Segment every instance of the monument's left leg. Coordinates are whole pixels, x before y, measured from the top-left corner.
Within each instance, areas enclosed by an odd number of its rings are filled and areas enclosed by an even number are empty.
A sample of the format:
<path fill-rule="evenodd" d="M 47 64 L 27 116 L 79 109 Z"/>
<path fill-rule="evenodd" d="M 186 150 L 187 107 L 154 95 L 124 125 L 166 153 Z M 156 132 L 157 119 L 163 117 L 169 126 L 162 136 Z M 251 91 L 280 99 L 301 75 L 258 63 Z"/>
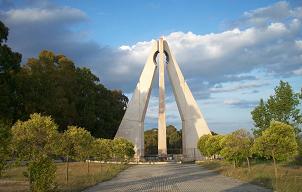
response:
<path fill-rule="evenodd" d="M 152 83 L 153 81 L 156 68 L 156 64 L 154 59 L 158 51 L 158 43 L 154 42 L 151 52 L 148 58 L 140 77 L 134 92 L 133 94 L 121 123 L 115 137 L 121 137 L 125 138 L 129 140 L 134 144 L 135 148 L 135 158 L 141 159 L 144 155 L 144 124 L 145 116 L 150 96 L 152 87 Z"/>

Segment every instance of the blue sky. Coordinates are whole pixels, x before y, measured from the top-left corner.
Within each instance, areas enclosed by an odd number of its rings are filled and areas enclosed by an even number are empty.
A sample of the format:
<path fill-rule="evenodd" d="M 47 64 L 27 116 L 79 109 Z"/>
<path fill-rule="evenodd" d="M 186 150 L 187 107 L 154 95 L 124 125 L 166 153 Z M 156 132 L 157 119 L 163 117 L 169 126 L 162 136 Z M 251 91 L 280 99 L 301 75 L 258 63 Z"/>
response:
<path fill-rule="evenodd" d="M 253 125 L 250 112 L 261 98 L 267 99 L 273 92 L 274 88 L 281 79 L 289 82 L 297 93 L 302 87 L 302 0 L 290 1 L 280 1 L 262 0 L 244 1 L 234 0 L 200 1 L 170 0 L 161 1 L 157 0 L 145 1 L 141 0 L 131 1 L 114 0 L 105 1 L 63 0 L 58 1 L 38 0 L 0 0 L 0 19 L 10 28 L 10 32 L 8 44 L 15 50 L 23 53 L 23 63 L 30 57 L 36 57 L 42 49 L 46 49 L 69 56 L 77 65 L 91 68 L 93 72 L 99 76 L 102 83 L 113 89 L 122 89 L 130 98 L 146 59 L 152 41 L 162 36 L 166 38 L 208 123 L 211 130 L 220 133 L 227 133 L 239 128 L 251 129 Z M 176 125 L 180 129 L 180 119 L 170 85 L 167 79 L 167 123 Z M 158 108 L 157 88 L 155 83 L 151 97 L 145 124 L 146 128 L 156 127 Z"/>

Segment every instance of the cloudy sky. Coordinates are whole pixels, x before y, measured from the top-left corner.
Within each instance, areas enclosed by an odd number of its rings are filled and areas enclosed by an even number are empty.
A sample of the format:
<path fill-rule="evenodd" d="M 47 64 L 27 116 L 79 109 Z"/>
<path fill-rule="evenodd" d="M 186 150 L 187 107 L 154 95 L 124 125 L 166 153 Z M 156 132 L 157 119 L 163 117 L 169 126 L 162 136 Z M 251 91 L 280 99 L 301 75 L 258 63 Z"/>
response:
<path fill-rule="evenodd" d="M 200 107 L 211 130 L 220 133 L 227 133 L 239 128 L 251 129 L 253 125 L 250 112 L 261 98 L 267 99 L 273 92 L 274 87 L 282 80 L 288 81 L 297 93 L 302 87 L 302 0 L 290 1 L 256 0 L 252 1 L 231 0 L 208 1 L 166 0 L 134 0 L 130 1 L 116 0 L 107 1 L 63 0 L 58 1 L 38 0 L 0 0 L 0 18 L 10 29 L 8 44 L 15 50 L 23 53 L 23 63 L 30 57 L 36 57 L 41 50 L 46 49 L 68 56 L 79 66 L 89 67 L 101 80 L 108 88 L 123 90 L 130 98 L 141 72 L 151 47 L 152 42 L 162 36 L 167 40 Z M 167 95 L 167 124 L 173 124 L 180 128 L 180 119 L 173 95 L 167 78 L 166 77 Z M 158 99 L 156 81 L 153 88 L 145 123 L 146 128 L 157 127 Z"/>

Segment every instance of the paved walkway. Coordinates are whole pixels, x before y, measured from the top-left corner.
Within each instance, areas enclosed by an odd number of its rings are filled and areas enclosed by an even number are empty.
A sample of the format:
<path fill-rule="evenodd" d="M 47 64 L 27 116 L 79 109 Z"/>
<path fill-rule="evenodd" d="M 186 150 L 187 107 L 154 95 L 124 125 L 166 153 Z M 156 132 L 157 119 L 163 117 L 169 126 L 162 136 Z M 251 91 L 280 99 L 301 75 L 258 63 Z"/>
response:
<path fill-rule="evenodd" d="M 228 192 L 269 192 L 270 190 L 254 185 L 240 181 L 221 175 L 209 170 L 200 167 L 200 166 L 192 164 L 169 164 L 165 165 L 137 165 L 129 168 L 121 173 L 116 177 L 109 181 L 104 182 L 84 191 L 87 192 L 98 192 L 102 191 L 115 192 L 125 192 L 130 191 L 141 192 L 149 192 L 153 191 L 160 192 Z"/>

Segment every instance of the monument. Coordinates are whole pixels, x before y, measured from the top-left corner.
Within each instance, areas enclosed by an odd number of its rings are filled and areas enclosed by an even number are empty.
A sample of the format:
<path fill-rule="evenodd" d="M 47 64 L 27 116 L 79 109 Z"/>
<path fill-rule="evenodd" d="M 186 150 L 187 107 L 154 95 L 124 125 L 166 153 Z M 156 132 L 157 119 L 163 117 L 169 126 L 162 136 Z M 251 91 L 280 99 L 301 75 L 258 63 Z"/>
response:
<path fill-rule="evenodd" d="M 194 97 L 193 96 L 171 51 L 169 48 L 168 44 L 162 37 L 161 39 L 153 43 L 151 52 L 147 59 L 147 60 L 128 106 L 115 137 L 122 137 L 131 140 L 135 147 L 135 157 L 139 159 L 144 158 L 144 121 L 154 79 L 157 67 L 159 71 L 159 103 L 158 126 L 158 155 L 161 157 L 167 157 L 166 127 L 165 102 L 165 83 L 164 76 L 165 68 L 168 73 L 168 76 L 172 86 L 182 123 L 182 149 L 184 158 L 189 159 L 199 153 L 196 149 L 198 140 L 202 135 L 211 133 Z"/>

